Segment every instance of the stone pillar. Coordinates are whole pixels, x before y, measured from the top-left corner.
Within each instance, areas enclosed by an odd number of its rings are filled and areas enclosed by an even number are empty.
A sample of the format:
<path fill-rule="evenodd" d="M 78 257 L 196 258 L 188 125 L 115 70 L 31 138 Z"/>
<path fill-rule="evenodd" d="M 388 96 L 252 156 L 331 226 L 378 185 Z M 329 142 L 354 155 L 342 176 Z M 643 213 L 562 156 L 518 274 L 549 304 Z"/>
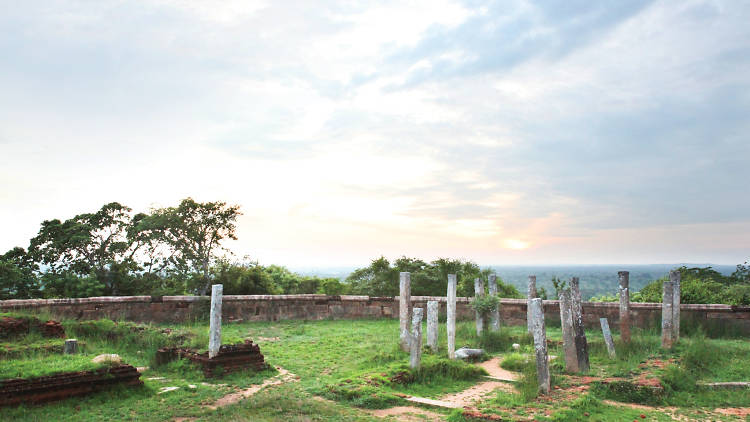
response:
<path fill-rule="evenodd" d="M 680 315 L 681 293 L 681 273 L 678 271 L 670 271 L 669 278 L 673 285 L 673 313 L 672 336 L 675 343 L 679 340 L 680 334 Z"/>
<path fill-rule="evenodd" d="M 615 347 L 613 341 L 607 318 L 600 318 L 600 324 L 602 329 L 604 340 L 608 351 L 609 357 L 615 359 L 616 355 Z"/>
<path fill-rule="evenodd" d="M 399 285 L 400 289 L 399 304 L 400 332 L 400 343 L 402 350 L 409 351 L 409 339 L 410 337 L 409 330 L 411 319 L 411 306 L 410 283 L 410 272 L 400 272 L 400 281 Z"/>
<path fill-rule="evenodd" d="M 630 318 L 629 280 L 629 271 L 618 271 L 619 287 L 619 317 L 620 335 L 623 343 L 630 343 L 631 339 Z"/>
<path fill-rule="evenodd" d="M 66 339 L 64 343 L 64 348 L 63 353 L 66 354 L 76 354 L 78 351 L 78 344 L 77 339 Z"/>
<path fill-rule="evenodd" d="M 475 311 L 476 327 L 476 332 L 477 336 L 480 336 L 484 330 L 485 321 L 484 320 L 484 315 L 479 312 L 480 311 Z M 475 278 L 474 282 L 475 298 L 479 298 L 484 296 L 484 286 L 482 280 L 479 278 Z"/>
<path fill-rule="evenodd" d="M 413 310 L 412 329 L 410 343 L 410 367 L 414 369 L 419 368 L 421 362 L 422 344 L 422 330 L 423 308 L 414 308 Z"/>
<path fill-rule="evenodd" d="M 547 394 L 550 390 L 550 383 L 549 362 L 547 350 L 546 331 L 542 301 L 539 297 L 529 301 L 529 305 L 531 309 L 532 333 L 534 341 L 539 390 L 543 394 Z"/>
<path fill-rule="evenodd" d="M 582 314 L 582 303 L 578 277 L 573 277 L 570 283 L 571 287 L 572 307 L 571 305 L 575 337 L 576 350 L 577 354 L 579 371 L 586 372 L 590 369 L 587 343 Z"/>
<path fill-rule="evenodd" d="M 455 341 L 456 319 L 456 302 L 457 282 L 457 278 L 455 274 L 448 274 L 447 297 L 447 346 L 449 359 L 455 359 Z"/>
<path fill-rule="evenodd" d="M 491 312 L 490 329 L 492 331 L 499 331 L 500 327 L 500 306 L 499 301 L 497 307 Z M 488 280 L 488 291 L 489 295 L 497 297 L 498 295 L 497 282 L 497 278 L 496 274 L 490 274 Z"/>
<path fill-rule="evenodd" d="M 532 299 L 537 297 L 536 282 L 536 276 L 531 274 L 528 278 L 527 303 L 527 328 L 529 333 L 531 333 L 531 312 L 529 304 Z"/>
<path fill-rule="evenodd" d="M 662 333 L 661 344 L 662 348 L 668 349 L 673 346 L 673 323 L 674 319 L 673 310 L 674 303 L 673 292 L 673 282 L 663 282 L 662 323 Z"/>
<path fill-rule="evenodd" d="M 579 371 L 578 361 L 575 342 L 575 333 L 573 324 L 571 304 L 572 301 L 570 288 L 561 291 L 559 295 L 559 300 L 564 357 L 567 371 L 571 373 L 575 373 Z"/>
<path fill-rule="evenodd" d="M 438 301 L 427 301 L 427 342 L 433 353 L 437 353 L 438 347 Z"/>
<path fill-rule="evenodd" d="M 214 284 L 212 288 L 210 315 L 209 348 L 208 346 L 209 359 L 215 357 L 219 352 L 221 344 L 222 305 L 223 285 L 221 284 Z"/>

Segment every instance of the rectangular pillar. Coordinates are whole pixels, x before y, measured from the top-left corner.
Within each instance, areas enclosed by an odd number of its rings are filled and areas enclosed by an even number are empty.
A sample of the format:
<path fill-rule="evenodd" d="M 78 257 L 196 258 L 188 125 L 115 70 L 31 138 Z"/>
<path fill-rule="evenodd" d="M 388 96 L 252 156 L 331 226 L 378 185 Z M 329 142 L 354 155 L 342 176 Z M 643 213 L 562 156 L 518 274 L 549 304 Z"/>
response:
<path fill-rule="evenodd" d="M 578 277 L 573 277 L 570 283 L 571 287 L 572 307 L 571 305 L 574 328 L 576 349 L 579 371 L 586 372 L 590 369 L 587 342 L 582 314 L 582 303 Z"/>
<path fill-rule="evenodd" d="M 455 341 L 456 319 L 456 303 L 457 281 L 456 274 L 448 274 L 447 297 L 447 346 L 449 359 L 455 359 Z"/>
<path fill-rule="evenodd" d="M 527 301 L 527 328 L 529 333 L 531 333 L 531 315 L 530 302 L 532 299 L 537 297 L 536 282 L 536 276 L 531 274 L 528 278 Z"/>
<path fill-rule="evenodd" d="M 423 308 L 413 308 L 413 314 L 410 345 L 410 367 L 414 369 L 418 369 L 421 363 L 422 343 L 422 330 Z"/>
<path fill-rule="evenodd" d="M 600 324 L 602 329 L 604 340 L 608 351 L 609 357 L 615 359 L 616 355 L 615 347 L 613 341 L 607 318 L 600 318 Z"/>
<path fill-rule="evenodd" d="M 400 345 L 403 351 L 409 351 L 409 341 L 410 335 L 409 333 L 411 321 L 411 306 L 410 283 L 410 272 L 400 272 L 399 277 L 399 287 L 400 291 L 399 298 L 400 339 Z"/>
<path fill-rule="evenodd" d="M 532 333 L 534 341 L 536 363 L 539 387 L 539 391 L 543 394 L 549 393 L 550 389 L 550 383 L 549 362 L 547 349 L 546 332 L 542 302 L 541 298 L 536 298 L 529 301 L 529 305 L 531 309 Z"/>
<path fill-rule="evenodd" d="M 572 301 L 570 288 L 561 291 L 559 295 L 559 303 L 561 319 L 562 337 L 563 343 L 564 359 L 566 366 L 566 370 L 571 373 L 577 373 L 579 370 L 575 341 L 575 334 L 572 315 Z"/>
<path fill-rule="evenodd" d="M 484 330 L 485 321 L 484 320 L 484 315 L 478 311 L 475 311 L 476 328 L 476 332 L 477 336 L 480 336 Z M 479 278 L 475 278 L 474 282 L 475 298 L 479 298 L 484 296 L 484 286 L 483 281 Z"/>
<path fill-rule="evenodd" d="M 661 344 L 662 348 L 669 349 L 673 346 L 674 339 L 673 338 L 673 323 L 674 319 L 673 310 L 674 303 L 673 292 L 674 285 L 671 281 L 663 283 L 662 323 L 662 333 Z"/>
<path fill-rule="evenodd" d="M 675 343 L 679 340 L 680 334 L 680 315 L 681 293 L 681 273 L 678 271 L 670 271 L 670 280 L 673 285 L 673 321 L 672 325 L 673 341 Z"/>
<path fill-rule="evenodd" d="M 491 312 L 490 317 L 490 331 L 499 331 L 500 327 L 500 305 L 499 300 L 497 307 Z M 497 278 L 496 274 L 490 274 L 488 280 L 488 291 L 489 295 L 498 297 Z"/>
<path fill-rule="evenodd" d="M 427 342 L 429 346 L 433 353 L 437 353 L 438 349 L 438 301 L 427 301 Z"/>
<path fill-rule="evenodd" d="M 221 344 L 221 326 L 223 286 L 222 284 L 213 284 L 212 289 L 210 315 L 209 345 L 208 349 L 209 359 L 215 357 L 219 352 Z"/>
<path fill-rule="evenodd" d="M 619 289 L 619 319 L 620 335 L 623 342 L 627 344 L 631 341 L 630 316 L 629 281 L 629 271 L 618 271 Z"/>

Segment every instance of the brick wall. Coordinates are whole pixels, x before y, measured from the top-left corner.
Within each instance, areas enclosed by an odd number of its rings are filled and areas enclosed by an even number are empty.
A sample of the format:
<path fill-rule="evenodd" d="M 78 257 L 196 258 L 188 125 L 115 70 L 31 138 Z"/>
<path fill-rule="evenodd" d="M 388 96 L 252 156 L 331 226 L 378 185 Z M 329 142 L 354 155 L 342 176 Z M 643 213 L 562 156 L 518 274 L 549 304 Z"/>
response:
<path fill-rule="evenodd" d="M 310 294 L 306 295 L 279 295 L 223 296 L 223 316 L 226 321 L 260 321 L 383 318 L 398 318 L 398 298 L 359 296 L 331 296 Z M 130 297 L 95 297 L 91 298 L 12 300 L 0 301 L 0 311 L 25 310 L 36 312 L 45 312 L 58 316 L 77 319 L 122 319 L 140 322 L 179 322 L 206 317 L 209 311 L 209 297 L 189 296 L 134 296 Z M 739 307 L 717 304 L 683 305 L 681 311 L 683 320 L 694 320 L 705 324 L 709 329 L 719 325 L 733 327 L 750 335 L 750 307 Z M 619 316 L 618 303 L 585 302 L 582 307 L 587 327 L 598 327 L 598 318 L 609 317 L 610 326 L 616 327 Z M 631 318 L 634 326 L 645 327 L 652 326 L 659 327 L 661 319 L 661 304 L 649 303 L 631 303 Z M 501 318 L 504 325 L 525 325 L 526 303 L 525 299 L 501 299 Z M 545 313 L 549 324 L 559 324 L 559 312 L 558 301 L 544 301 Z M 469 298 L 457 298 L 458 319 L 472 319 L 475 313 L 469 306 Z M 428 300 L 439 300 L 441 314 L 445 314 L 446 297 L 411 296 L 415 307 L 425 307 Z"/>

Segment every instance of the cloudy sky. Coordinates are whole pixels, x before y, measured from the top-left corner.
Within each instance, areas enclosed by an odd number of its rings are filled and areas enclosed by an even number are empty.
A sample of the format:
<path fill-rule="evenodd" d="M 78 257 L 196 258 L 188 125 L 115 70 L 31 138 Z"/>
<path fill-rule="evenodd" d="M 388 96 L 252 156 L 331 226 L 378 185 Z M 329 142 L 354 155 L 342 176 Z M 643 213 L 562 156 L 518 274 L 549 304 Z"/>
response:
<path fill-rule="evenodd" d="M 188 195 L 200 201 L 222 200 L 242 206 L 237 241 L 226 243 L 238 256 L 249 255 L 267 265 L 364 265 L 377 256 L 462 257 L 486 264 L 643 263 L 704 262 L 735 264 L 750 258 L 750 3 L 742 1 L 541 1 L 455 2 L 446 0 L 345 2 L 225 1 L 0 1 L 0 250 L 26 245 L 44 220 L 94 211 L 106 202 L 118 201 L 138 211 L 176 204 Z"/>

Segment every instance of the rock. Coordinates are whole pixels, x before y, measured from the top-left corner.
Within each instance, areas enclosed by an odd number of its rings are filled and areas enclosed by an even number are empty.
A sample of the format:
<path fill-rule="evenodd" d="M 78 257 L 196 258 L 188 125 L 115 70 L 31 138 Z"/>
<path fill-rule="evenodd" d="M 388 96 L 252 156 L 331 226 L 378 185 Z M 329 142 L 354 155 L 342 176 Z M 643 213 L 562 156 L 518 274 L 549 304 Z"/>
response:
<path fill-rule="evenodd" d="M 484 349 L 472 349 L 464 347 L 456 350 L 455 354 L 456 358 L 461 359 L 466 359 L 470 358 L 479 357 L 484 354 Z"/>
<path fill-rule="evenodd" d="M 519 351 L 520 349 L 520 344 L 516 343 L 512 344 L 512 349 L 515 351 Z"/>
<path fill-rule="evenodd" d="M 157 394 L 161 394 L 172 391 L 178 390 L 181 387 L 174 386 L 171 386 L 167 387 L 162 387 Z"/>
<path fill-rule="evenodd" d="M 94 363 L 101 363 L 118 364 L 122 363 L 122 359 L 119 355 L 115 354 L 101 354 L 92 359 L 93 364 Z"/>

